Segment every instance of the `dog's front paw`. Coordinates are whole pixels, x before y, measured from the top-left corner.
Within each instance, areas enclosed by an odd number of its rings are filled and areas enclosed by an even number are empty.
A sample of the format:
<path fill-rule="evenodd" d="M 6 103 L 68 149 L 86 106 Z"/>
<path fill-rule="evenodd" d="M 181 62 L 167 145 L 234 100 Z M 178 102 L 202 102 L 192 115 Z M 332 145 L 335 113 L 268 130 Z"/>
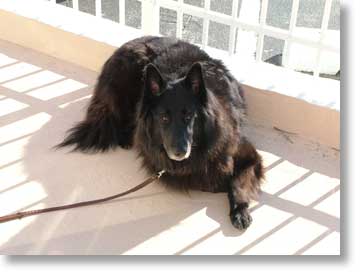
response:
<path fill-rule="evenodd" d="M 241 207 L 237 207 L 237 208 L 232 211 L 231 210 L 230 216 L 231 222 L 234 227 L 240 230 L 244 230 L 248 228 L 252 222 L 252 218 L 247 208 Z"/>

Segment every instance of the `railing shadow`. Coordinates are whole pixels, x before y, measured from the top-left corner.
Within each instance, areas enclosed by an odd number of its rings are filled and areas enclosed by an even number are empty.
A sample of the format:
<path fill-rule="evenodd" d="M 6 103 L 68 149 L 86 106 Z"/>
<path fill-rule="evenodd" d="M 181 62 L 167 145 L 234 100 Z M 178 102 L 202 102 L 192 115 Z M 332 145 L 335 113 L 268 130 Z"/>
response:
<path fill-rule="evenodd" d="M 315 209 L 312 205 L 306 206 L 281 198 L 280 194 L 299 185 L 314 172 L 339 179 L 339 164 L 335 162 L 337 153 L 322 149 L 318 144 L 310 144 L 305 147 L 306 142 L 298 138 L 294 139 L 295 143 L 291 144 L 279 134 L 260 127 L 254 128 L 251 124 L 244 129 L 250 139 L 255 142 L 258 149 L 280 157 L 268 166 L 268 170 L 275 170 L 284 160 L 301 167 L 307 171 L 285 185 L 281 190 L 274 194 L 263 193 L 257 205 L 252 208 L 253 213 L 267 207 L 287 215 L 264 231 L 252 237 L 252 227 L 245 232 L 240 232 L 232 227 L 228 218 L 228 206 L 225 194 L 214 194 L 191 192 L 190 196 L 165 189 L 158 183 L 132 196 L 98 207 L 92 207 L 36 217 L 0 246 L 0 252 L 6 254 L 123 254 L 171 228 L 178 226 L 180 222 L 202 210 L 206 209 L 206 216 L 216 223 L 218 227 L 211 229 L 204 235 L 199 234 L 197 239 L 184 239 L 182 244 L 167 245 L 167 251 L 176 254 L 186 254 L 204 244 L 211 244 L 214 237 L 234 240 L 243 238 L 238 249 L 233 253 L 245 255 L 248 250 L 261 243 L 300 217 L 324 226 L 326 230 L 319 235 L 315 234 L 312 240 L 305 243 L 291 254 L 300 254 L 326 237 L 332 232 L 340 232 L 340 223 L 338 218 Z M 21 161 L 27 176 L 25 180 L 12 187 L 1 189 L 2 194 L 25 185 L 30 181 L 35 181 L 41 185 L 46 196 L 42 201 L 34 200 L 34 204 L 49 206 L 68 202 L 88 200 L 119 192 L 143 180 L 147 176 L 140 169 L 140 164 L 134 152 L 119 149 L 102 154 L 86 155 L 79 153 L 69 153 L 65 150 L 54 151 L 52 147 L 62 139 L 66 130 L 83 117 L 84 107 L 88 104 L 88 99 L 76 100 L 90 93 L 96 74 L 90 72 L 80 73 L 71 65 L 53 60 L 53 63 L 46 62 L 48 58 L 33 52 L 23 60 L 87 84 L 88 88 L 44 101 L 10 90 L 1 88 L 4 95 L 29 105 L 26 109 L 2 117 L 0 126 L 6 126 L 42 112 L 49 114 L 51 119 L 32 133 L 25 147 Z M 5 47 L 5 53 L 12 54 L 17 57 L 16 49 L 10 50 L 8 46 L 0 45 Z M 5 147 L 10 143 L 16 142 L 17 138 L 1 143 L 0 147 Z M 11 162 L 0 168 L 0 172 L 13 165 Z M 330 195 L 320 195 L 316 204 Z M 66 102 L 72 102 L 66 106 L 59 107 Z M 147 254 L 158 249 L 148 249 Z M 309 151 L 316 150 L 309 157 Z M 222 247 L 215 243 L 213 247 Z"/>

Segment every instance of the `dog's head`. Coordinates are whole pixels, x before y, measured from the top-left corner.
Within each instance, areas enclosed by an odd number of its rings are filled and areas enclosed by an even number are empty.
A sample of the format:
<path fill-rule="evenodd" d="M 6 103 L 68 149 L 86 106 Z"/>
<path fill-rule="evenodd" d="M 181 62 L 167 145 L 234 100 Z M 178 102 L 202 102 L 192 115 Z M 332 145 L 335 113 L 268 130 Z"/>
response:
<path fill-rule="evenodd" d="M 172 80 L 168 78 L 164 78 L 158 68 L 152 64 L 148 64 L 144 70 L 144 92 L 142 104 L 142 112 L 147 114 L 151 119 L 153 129 L 151 139 L 156 141 L 157 144 L 162 146 L 166 152 L 169 159 L 176 161 L 181 161 L 189 158 L 194 140 L 194 130 L 199 110 L 206 100 L 206 92 L 201 63 L 194 63 L 183 78 Z"/>

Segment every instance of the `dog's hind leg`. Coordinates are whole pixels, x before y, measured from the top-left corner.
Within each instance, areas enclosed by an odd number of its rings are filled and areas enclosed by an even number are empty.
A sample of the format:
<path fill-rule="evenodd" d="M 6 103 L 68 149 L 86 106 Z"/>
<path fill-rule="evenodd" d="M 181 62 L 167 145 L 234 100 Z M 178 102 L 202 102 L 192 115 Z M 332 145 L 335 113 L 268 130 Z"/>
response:
<path fill-rule="evenodd" d="M 74 146 L 74 150 L 79 150 L 85 152 L 91 152 L 104 151 L 117 146 L 124 148 L 131 148 L 135 126 L 135 119 L 136 105 L 140 97 L 142 84 L 141 80 L 143 64 L 146 59 L 140 59 L 138 53 L 134 53 L 126 48 L 120 48 L 104 65 L 93 94 L 85 119 L 70 129 L 66 138 L 56 147 Z M 139 60 L 143 62 L 135 62 Z"/>
<path fill-rule="evenodd" d="M 243 139 L 243 142 L 240 146 L 238 154 L 234 159 L 234 170 L 232 178 L 231 178 L 228 190 L 228 195 L 230 206 L 230 218 L 233 226 L 239 229 L 246 229 L 251 224 L 252 220 L 251 216 L 248 210 L 249 202 L 253 199 L 257 198 L 260 188 L 261 182 L 264 177 L 264 171 L 261 158 L 254 147 L 250 143 Z"/>

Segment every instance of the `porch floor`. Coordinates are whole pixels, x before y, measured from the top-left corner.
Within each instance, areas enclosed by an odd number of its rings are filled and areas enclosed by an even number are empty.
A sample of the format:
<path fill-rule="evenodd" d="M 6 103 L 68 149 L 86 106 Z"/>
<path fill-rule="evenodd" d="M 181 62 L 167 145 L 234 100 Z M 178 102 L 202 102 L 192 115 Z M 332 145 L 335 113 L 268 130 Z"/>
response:
<path fill-rule="evenodd" d="M 253 223 L 245 233 L 233 228 L 228 217 L 228 203 L 226 194 L 215 194 L 192 191 L 188 194 L 170 190 L 157 183 L 124 198 L 100 205 L 46 214 L 0 224 L 0 254 L 243 254 L 247 255 L 264 254 L 319 254 L 340 255 L 340 155 L 338 151 L 281 131 L 249 124 L 244 130 L 263 156 L 267 170 L 267 177 L 260 200 L 251 204 Z M 102 154 L 68 153 L 67 149 L 55 151 L 51 148 L 62 139 L 66 130 L 82 118 L 96 79 L 97 73 L 13 44 L 0 40 L 0 215 L 21 210 L 41 208 L 104 197 L 126 190 L 145 179 L 146 175 L 140 168 L 134 152 L 120 149 Z"/>

